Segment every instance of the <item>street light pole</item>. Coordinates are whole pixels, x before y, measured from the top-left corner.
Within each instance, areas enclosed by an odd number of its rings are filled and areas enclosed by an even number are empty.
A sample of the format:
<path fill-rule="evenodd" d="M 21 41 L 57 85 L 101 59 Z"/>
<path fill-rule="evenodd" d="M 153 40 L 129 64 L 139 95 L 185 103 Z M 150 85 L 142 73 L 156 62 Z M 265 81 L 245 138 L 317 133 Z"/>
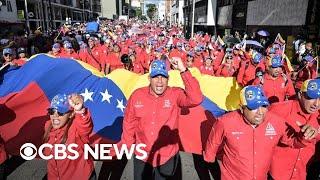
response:
<path fill-rule="evenodd" d="M 30 26 L 29 17 L 27 16 L 29 16 L 27 4 L 27 0 L 24 0 L 25 6 L 25 15 L 27 32 L 29 35 L 30 31 Z"/>
<path fill-rule="evenodd" d="M 192 8 L 192 17 L 191 32 L 191 38 L 195 37 L 194 36 L 194 25 L 195 11 L 195 0 L 193 0 L 192 3 L 193 3 Z"/>
<path fill-rule="evenodd" d="M 85 20 L 85 12 L 84 8 L 85 4 L 85 0 L 81 1 L 83 2 L 82 7 L 83 13 L 82 15 L 83 19 L 83 23 Z"/>

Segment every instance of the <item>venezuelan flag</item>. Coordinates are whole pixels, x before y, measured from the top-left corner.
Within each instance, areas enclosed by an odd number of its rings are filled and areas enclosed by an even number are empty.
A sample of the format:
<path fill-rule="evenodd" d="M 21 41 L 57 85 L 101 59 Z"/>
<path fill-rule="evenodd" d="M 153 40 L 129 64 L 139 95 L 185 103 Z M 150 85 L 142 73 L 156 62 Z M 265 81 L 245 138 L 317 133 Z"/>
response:
<path fill-rule="evenodd" d="M 135 89 L 148 85 L 148 74 L 140 75 L 124 70 L 118 70 L 114 71 L 106 77 L 102 74 L 84 62 L 67 59 L 50 57 L 44 54 L 40 54 L 31 58 L 31 60 L 19 69 L 12 68 L 6 69 L 2 73 L 0 84 L 0 112 L 3 116 L 0 122 L 0 135 L 6 144 L 6 149 L 9 153 L 18 155 L 20 147 L 23 143 L 30 142 L 40 146 L 44 130 L 45 121 L 49 119 L 46 113 L 46 110 L 52 97 L 59 93 L 71 93 L 75 92 L 83 95 L 85 101 L 85 105 L 89 108 L 92 114 L 94 129 L 91 137 L 92 143 L 113 143 L 119 141 L 121 136 L 123 115 L 128 98 Z M 238 109 L 240 88 L 234 78 L 220 78 L 203 75 L 196 69 L 191 69 L 192 74 L 198 79 L 205 99 L 201 105 L 197 107 L 188 109 L 183 109 L 179 121 L 179 133 L 181 140 L 181 150 L 194 153 L 201 153 L 203 143 L 205 142 L 214 120 L 214 117 L 218 117 L 228 111 Z M 169 86 L 174 86 L 184 88 L 179 72 L 175 71 L 170 71 Z"/>

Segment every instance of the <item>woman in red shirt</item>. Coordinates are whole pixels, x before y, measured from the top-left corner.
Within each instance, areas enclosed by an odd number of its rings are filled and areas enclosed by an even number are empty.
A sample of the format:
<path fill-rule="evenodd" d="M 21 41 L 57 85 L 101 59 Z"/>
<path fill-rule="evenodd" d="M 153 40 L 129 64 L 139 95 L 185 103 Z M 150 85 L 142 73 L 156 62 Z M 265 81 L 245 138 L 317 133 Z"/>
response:
<path fill-rule="evenodd" d="M 214 72 L 212 62 L 213 61 L 211 57 L 209 57 L 209 56 L 205 58 L 205 60 L 204 65 L 200 67 L 200 71 L 202 74 L 206 74 L 209 75 L 214 76 Z"/>
<path fill-rule="evenodd" d="M 217 71 L 216 72 L 216 76 L 228 77 L 232 77 L 235 76 L 236 72 L 236 68 L 233 61 L 233 57 L 232 54 L 227 54 L 225 58 L 221 65 L 219 67 Z"/>
<path fill-rule="evenodd" d="M 141 62 L 140 62 L 136 59 L 136 55 L 133 53 L 134 54 L 130 54 L 129 57 L 130 60 L 132 64 L 132 69 L 131 71 L 138 74 L 144 74 L 144 70 L 142 65 Z"/>
<path fill-rule="evenodd" d="M 74 160 L 66 159 L 59 160 L 53 158 L 48 160 L 47 168 L 48 174 L 47 172 L 48 179 L 59 179 L 63 180 L 76 179 L 96 179 L 94 168 L 93 159 L 84 159 L 84 144 L 89 144 L 89 136 L 93 128 L 90 112 L 84 106 L 84 101 L 81 95 L 75 94 L 68 96 L 64 94 L 58 94 L 52 99 L 50 107 L 47 112 L 50 116 L 50 120 L 45 123 L 45 132 L 43 141 L 54 146 L 56 144 L 77 144 L 78 146 L 76 150 L 79 154 L 78 158 Z M 47 156 L 55 154 L 54 148 L 45 148 L 43 153 Z"/>

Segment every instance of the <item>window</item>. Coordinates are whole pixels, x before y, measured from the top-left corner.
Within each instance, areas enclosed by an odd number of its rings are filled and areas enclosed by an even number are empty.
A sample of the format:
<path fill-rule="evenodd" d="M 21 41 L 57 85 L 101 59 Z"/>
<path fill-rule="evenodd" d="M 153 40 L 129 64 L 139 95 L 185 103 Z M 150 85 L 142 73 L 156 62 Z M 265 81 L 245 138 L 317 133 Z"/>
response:
<path fill-rule="evenodd" d="M 8 12 L 12 12 L 12 8 L 11 3 L 9 0 L 7 2 L 7 10 Z"/>
<path fill-rule="evenodd" d="M 0 0 L 1 3 L 2 1 L 2 5 L 5 6 L 6 6 L 6 0 Z"/>

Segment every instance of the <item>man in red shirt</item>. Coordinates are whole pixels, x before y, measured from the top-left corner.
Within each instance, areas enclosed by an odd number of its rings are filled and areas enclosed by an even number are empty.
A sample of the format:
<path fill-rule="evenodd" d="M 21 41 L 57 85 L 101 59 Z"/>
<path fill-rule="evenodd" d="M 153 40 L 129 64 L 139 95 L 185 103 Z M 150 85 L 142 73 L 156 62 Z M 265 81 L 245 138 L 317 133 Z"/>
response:
<path fill-rule="evenodd" d="M 257 52 L 254 52 L 253 51 L 251 60 L 249 62 L 245 61 L 242 61 L 241 66 L 239 69 L 239 71 L 237 77 L 237 81 L 241 86 L 251 85 L 256 77 L 256 76 L 258 72 L 263 72 L 265 71 L 265 67 L 262 54 L 261 54 Z"/>
<path fill-rule="evenodd" d="M 285 76 L 287 75 L 282 71 L 283 63 L 281 56 L 273 56 L 272 58 L 268 58 L 267 61 L 266 65 L 267 65 L 265 74 L 260 73 L 253 83 L 255 85 L 261 85 L 270 103 L 281 102 L 290 99 L 294 99 L 296 94 L 294 88 L 293 84 L 290 78 L 290 77 Z"/>
<path fill-rule="evenodd" d="M 304 82 L 298 95 L 298 100 L 288 101 L 274 104 L 270 107 L 270 111 L 282 117 L 286 120 L 287 130 L 289 134 L 295 134 L 299 133 L 300 127 L 296 125 L 295 121 L 299 121 L 303 124 L 309 124 L 319 129 L 319 123 L 317 118 L 319 117 L 320 101 L 320 79 L 312 79 Z M 312 141 L 313 143 L 308 144 L 306 147 L 298 149 L 294 149 L 285 145 L 280 143 L 275 147 L 275 151 L 273 155 L 273 159 L 271 165 L 270 172 L 271 176 L 275 179 L 297 179 L 301 180 L 306 179 L 306 171 L 307 165 L 311 164 L 311 158 L 315 152 L 315 145 L 316 141 Z M 320 140 L 320 136 L 316 136 L 316 140 Z"/>
<path fill-rule="evenodd" d="M 296 136 L 287 136 L 286 129 L 285 120 L 271 112 L 268 112 L 267 107 L 269 103 L 260 86 L 247 86 L 240 91 L 240 100 L 241 106 L 239 110 L 228 113 L 224 115 L 215 122 L 209 136 L 204 153 L 204 159 L 209 162 L 215 161 L 216 155 L 219 149 L 221 149 L 221 155 L 218 159 L 221 171 L 221 179 L 256 179 L 263 180 L 267 179 L 267 173 L 269 169 L 274 149 L 279 141 L 292 147 L 298 148 L 303 147 L 312 139 L 317 135 L 317 130 L 308 124 L 305 125 L 299 129 L 300 133 Z M 297 122 L 298 126 L 302 126 L 301 122 Z"/>
<path fill-rule="evenodd" d="M 121 61 L 121 49 L 119 45 L 118 44 L 114 44 L 113 47 L 113 51 L 109 53 L 106 57 L 105 61 L 106 67 L 106 74 L 110 73 L 111 72 L 116 69 L 120 69 L 125 67 L 124 66 Z"/>
<path fill-rule="evenodd" d="M 149 77 L 150 85 L 136 90 L 132 94 L 128 101 L 123 124 L 123 132 L 120 144 L 125 144 L 130 147 L 133 144 L 146 144 L 145 150 L 148 155 L 146 159 L 142 160 L 134 159 L 134 179 L 164 179 L 175 175 L 175 171 L 180 163 L 179 151 L 178 118 L 182 107 L 193 107 L 198 105 L 202 102 L 203 98 L 198 81 L 193 77 L 189 71 L 184 65 L 181 59 L 176 57 L 169 61 L 175 69 L 179 70 L 186 89 L 172 87 L 168 87 L 168 83 L 169 77 L 165 62 L 160 60 L 153 61 L 150 67 L 150 73 Z"/>
<path fill-rule="evenodd" d="M 103 57 L 103 53 L 101 52 L 99 47 L 97 47 L 95 43 L 96 37 L 90 37 L 88 41 L 88 44 L 89 48 L 87 48 L 87 50 L 85 54 L 85 59 L 84 61 L 89 64 L 95 68 L 99 71 L 104 72 L 105 66 L 105 65 Z"/>

